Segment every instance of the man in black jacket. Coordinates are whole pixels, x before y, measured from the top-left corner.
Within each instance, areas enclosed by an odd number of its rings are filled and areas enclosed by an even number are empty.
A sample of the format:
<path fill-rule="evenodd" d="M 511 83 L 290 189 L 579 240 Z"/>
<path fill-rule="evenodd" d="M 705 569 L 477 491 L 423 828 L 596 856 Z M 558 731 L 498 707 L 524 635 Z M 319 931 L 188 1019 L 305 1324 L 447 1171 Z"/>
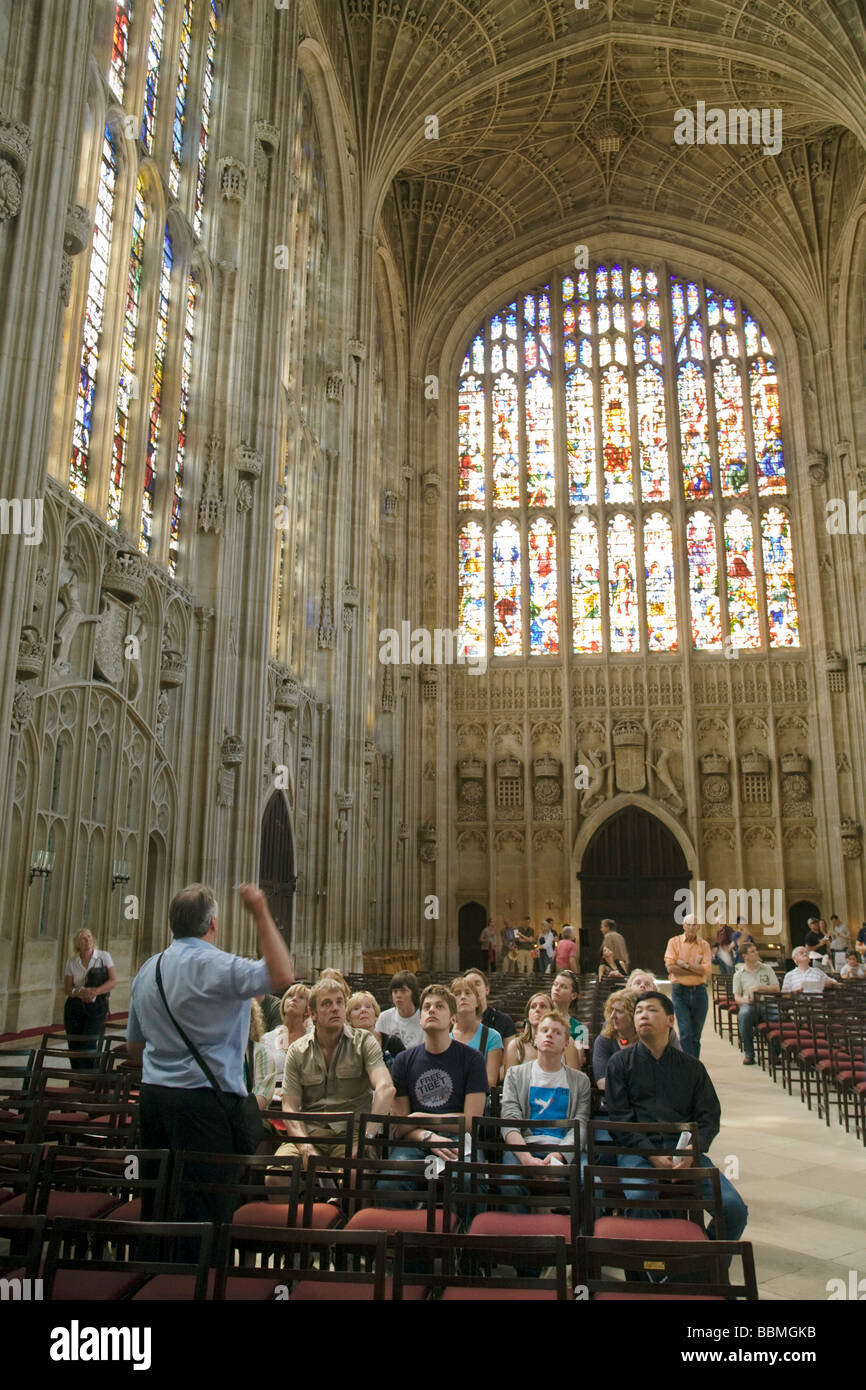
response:
<path fill-rule="evenodd" d="M 691 1166 L 695 1162 L 704 1167 L 714 1166 L 705 1153 L 719 1132 L 721 1112 L 718 1097 L 703 1063 L 669 1045 L 675 1015 L 671 1001 L 662 992 L 652 991 L 641 995 L 635 1007 L 634 1023 L 638 1041 L 610 1059 L 606 1075 L 605 1106 L 611 1120 L 644 1124 L 695 1122 L 699 1128 L 702 1153 L 696 1160 L 692 1155 L 676 1154 L 674 1137 L 645 1135 L 636 1141 L 634 1154 L 620 1155 L 617 1166 L 668 1169 Z M 719 1173 L 726 1240 L 738 1240 L 746 1226 L 748 1211 L 737 1191 L 725 1176 Z M 670 1153 L 642 1155 L 641 1149 L 669 1147 Z M 707 1231 L 711 1239 L 715 1236 L 714 1222 Z"/>

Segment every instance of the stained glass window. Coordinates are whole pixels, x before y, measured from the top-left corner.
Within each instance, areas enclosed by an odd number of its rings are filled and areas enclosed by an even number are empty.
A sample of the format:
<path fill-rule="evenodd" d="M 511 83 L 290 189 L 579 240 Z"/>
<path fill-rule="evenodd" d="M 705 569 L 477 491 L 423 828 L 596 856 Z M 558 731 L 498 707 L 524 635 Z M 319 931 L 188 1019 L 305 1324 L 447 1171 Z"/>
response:
<path fill-rule="evenodd" d="M 602 374 L 601 393 L 605 487 L 605 500 L 612 503 L 631 502 L 633 495 L 631 460 L 630 414 L 628 384 L 624 373 L 613 365 Z"/>
<path fill-rule="evenodd" d="M 120 365 L 115 414 L 112 459 L 106 519 L 112 526 L 119 526 L 129 440 L 130 406 L 138 394 L 138 380 L 135 373 L 135 359 L 147 217 L 147 211 L 140 178 L 136 185 L 133 215 L 133 226 L 126 285 Z"/>
<path fill-rule="evenodd" d="M 722 639 L 718 568 L 714 522 L 706 512 L 696 511 L 689 516 L 687 528 L 687 555 L 691 611 L 692 643 L 696 649 L 715 649 L 720 647 Z"/>
<path fill-rule="evenodd" d="M 724 527 L 727 581 L 728 615 L 732 647 L 757 647 L 760 643 L 760 634 L 752 516 L 739 508 L 726 514 Z"/>
<path fill-rule="evenodd" d="M 578 368 L 569 374 L 566 380 L 566 434 L 569 475 L 569 499 L 572 505 L 590 504 L 596 501 L 596 471 L 595 416 L 592 380 L 588 372 Z"/>
<path fill-rule="evenodd" d="M 550 380 L 546 374 L 539 371 L 534 373 L 526 383 L 525 395 L 527 476 L 527 503 L 530 507 L 552 505 L 555 499 L 553 429 L 553 395 Z"/>
<path fill-rule="evenodd" d="M 522 654 L 521 585 L 521 558 L 520 533 L 516 524 L 510 520 L 499 523 L 493 534 L 493 577 L 494 651 L 500 656 L 518 656 Z"/>
<path fill-rule="evenodd" d="M 667 501 L 670 495 L 667 428 L 666 423 L 664 382 L 662 372 L 650 365 L 639 368 L 636 377 L 636 390 L 641 489 L 644 502 Z"/>
<path fill-rule="evenodd" d="M 610 643 L 612 652 L 635 652 L 639 650 L 639 621 L 637 595 L 634 525 L 629 517 L 618 512 L 608 526 L 608 577 L 610 620 Z"/>
<path fill-rule="evenodd" d="M 785 493 L 786 484 L 781 436 L 780 411 L 777 381 L 773 360 L 759 355 L 749 366 L 750 390 L 758 485 L 758 491 L 762 494 Z"/>
<path fill-rule="evenodd" d="M 709 445 L 709 424 L 707 410 L 707 396 L 703 371 L 691 361 L 679 368 L 677 379 L 684 491 L 687 499 L 704 499 L 712 496 L 711 463 Z"/>
<path fill-rule="evenodd" d="M 656 512 L 646 518 L 643 529 L 648 645 L 650 651 L 677 651 L 678 641 L 673 548 L 670 522 L 664 514 Z"/>
<path fill-rule="evenodd" d="M 132 20 L 133 0 L 120 0 L 116 2 L 112 41 L 112 50 L 108 78 L 109 87 L 119 103 L 123 102 L 127 71 L 130 24 Z"/>
<path fill-rule="evenodd" d="M 165 0 L 152 0 L 151 22 L 146 59 L 146 71 L 141 131 L 141 140 L 147 154 L 153 154 L 153 143 L 159 83 L 159 72 L 162 54 L 165 22 Z"/>
<path fill-rule="evenodd" d="M 210 0 L 205 51 L 205 61 L 202 85 L 202 97 L 193 221 L 194 229 L 197 236 L 201 236 L 210 131 L 212 93 L 214 76 L 214 62 L 216 42 L 217 15 L 214 0 Z"/>
<path fill-rule="evenodd" d="M 761 520 L 762 544 L 770 643 L 772 647 L 799 647 L 799 623 L 794 581 L 794 570 L 789 517 L 779 507 L 770 507 L 763 515 Z"/>
<path fill-rule="evenodd" d="M 486 656 L 486 615 L 485 538 L 483 528 L 477 522 L 469 522 L 459 532 L 458 581 L 458 593 L 460 649 L 466 657 Z"/>
<path fill-rule="evenodd" d="M 588 515 L 578 517 L 573 524 L 571 532 L 570 579 L 573 626 L 573 650 L 577 653 L 600 653 L 602 649 L 602 630 L 598 536 L 596 524 Z"/>
<path fill-rule="evenodd" d="M 181 163 L 183 152 L 184 125 L 189 81 L 192 25 L 195 0 L 184 0 L 182 15 L 174 114 L 172 132 L 172 141 L 169 180 L 170 191 L 176 196 L 179 192 Z"/>
<path fill-rule="evenodd" d="M 529 577 L 529 623 L 530 633 L 529 650 L 531 655 L 557 654 L 559 650 L 557 607 L 557 552 L 555 531 L 548 518 L 540 517 L 530 525 L 528 537 Z"/>
<path fill-rule="evenodd" d="M 493 435 L 492 463 L 494 508 L 517 507 L 519 500 L 518 390 L 516 381 L 512 376 L 503 373 L 494 380 L 491 395 Z"/>
<path fill-rule="evenodd" d="M 86 298 L 69 477 L 69 488 L 83 501 L 87 485 L 96 380 L 100 356 L 104 317 L 106 287 L 109 271 L 117 174 L 116 150 L 110 130 L 106 126 L 102 145 L 100 179 L 98 184 Z"/>
<path fill-rule="evenodd" d="M 168 323 L 169 304 L 173 258 L 171 236 L 166 228 L 158 295 L 148 440 L 146 457 L 139 546 L 142 551 L 149 553 L 152 539 L 153 507 L 157 462 L 156 457 L 160 430 Z"/>
<path fill-rule="evenodd" d="M 688 630 L 685 612 L 677 613 L 678 566 L 688 564 L 690 642 L 698 650 L 760 646 L 765 583 L 771 646 L 799 644 L 789 513 L 778 506 L 759 516 L 760 497 L 787 493 L 781 438 L 779 391 L 772 345 L 759 322 L 731 295 L 703 282 L 615 261 L 562 276 L 551 316 L 550 286 L 525 291 L 491 315 L 470 341 L 459 379 L 458 507 L 482 511 L 485 544 L 493 543 L 494 655 L 557 651 L 570 600 L 573 652 L 582 655 L 639 652 L 645 622 L 649 652 L 678 651 Z M 568 535 L 570 596 L 563 611 L 556 588 L 555 534 Z M 532 516 L 536 507 L 556 508 L 556 518 Z M 525 608 L 521 585 L 529 583 Z"/>
<path fill-rule="evenodd" d="M 731 496 L 748 492 L 748 458 L 743 413 L 742 386 L 739 363 L 723 357 L 713 367 L 714 398 L 722 496 Z"/>
<path fill-rule="evenodd" d="M 184 488 L 184 466 L 185 462 L 193 345 L 194 337 L 197 287 L 191 275 L 188 280 L 184 323 L 181 368 L 180 398 L 174 471 L 174 479 L 169 548 L 169 565 L 172 572 L 176 571 L 180 527 Z"/>
<path fill-rule="evenodd" d="M 458 505 L 462 508 L 483 508 L 485 500 L 485 463 L 484 454 L 486 403 L 483 381 L 471 374 L 460 384 L 459 399 L 459 438 Z"/>

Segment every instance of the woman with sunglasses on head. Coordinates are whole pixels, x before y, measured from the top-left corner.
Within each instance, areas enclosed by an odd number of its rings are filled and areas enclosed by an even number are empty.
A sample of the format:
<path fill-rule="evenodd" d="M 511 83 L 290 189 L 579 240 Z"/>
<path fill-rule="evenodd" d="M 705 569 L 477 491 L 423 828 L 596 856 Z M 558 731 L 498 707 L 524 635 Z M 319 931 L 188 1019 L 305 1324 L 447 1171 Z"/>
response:
<path fill-rule="evenodd" d="M 521 1031 L 506 1040 L 503 1065 L 503 1075 L 512 1066 L 536 1059 L 535 1033 L 542 1019 L 555 1010 L 549 993 L 540 992 L 531 996 L 527 1004 L 524 1024 Z M 573 1042 L 569 1038 L 565 1055 L 565 1065 L 579 1070 L 580 1058 Z"/>

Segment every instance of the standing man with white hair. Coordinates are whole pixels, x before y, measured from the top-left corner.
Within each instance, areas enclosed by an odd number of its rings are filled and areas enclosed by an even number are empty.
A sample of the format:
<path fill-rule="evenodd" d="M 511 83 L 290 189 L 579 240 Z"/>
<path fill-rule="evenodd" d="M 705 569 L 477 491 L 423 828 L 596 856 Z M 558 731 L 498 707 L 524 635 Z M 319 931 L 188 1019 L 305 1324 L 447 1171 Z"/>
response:
<path fill-rule="evenodd" d="M 682 934 L 671 938 L 666 947 L 664 961 L 672 987 L 672 1000 L 683 1052 L 696 1058 L 700 1058 L 700 1039 L 708 1009 L 707 983 L 712 969 L 712 955 L 709 943 L 700 937 L 697 920 L 693 913 L 684 917 Z"/>

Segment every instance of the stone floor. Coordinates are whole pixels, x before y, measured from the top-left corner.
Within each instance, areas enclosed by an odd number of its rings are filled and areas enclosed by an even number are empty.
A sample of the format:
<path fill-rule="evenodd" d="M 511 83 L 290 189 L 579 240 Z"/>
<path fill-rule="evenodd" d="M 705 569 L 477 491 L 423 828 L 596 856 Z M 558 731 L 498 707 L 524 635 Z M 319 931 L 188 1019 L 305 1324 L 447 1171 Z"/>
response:
<path fill-rule="evenodd" d="M 702 1057 L 717 1090 L 722 1108 L 722 1128 L 710 1154 L 721 1171 L 732 1171 L 731 1158 L 739 1164 L 737 1186 L 749 1208 L 749 1221 L 744 1237 L 752 1242 L 761 1299 L 770 1300 L 826 1300 L 828 1280 L 842 1278 L 847 1286 L 851 1269 L 857 1271 L 857 1278 L 866 1277 L 866 1150 L 853 1132 L 846 1134 L 831 1111 L 831 1128 L 800 1101 L 796 1081 L 792 1097 L 759 1068 L 744 1068 L 739 1050 L 715 1034 L 709 1014 L 702 1041 Z"/>

